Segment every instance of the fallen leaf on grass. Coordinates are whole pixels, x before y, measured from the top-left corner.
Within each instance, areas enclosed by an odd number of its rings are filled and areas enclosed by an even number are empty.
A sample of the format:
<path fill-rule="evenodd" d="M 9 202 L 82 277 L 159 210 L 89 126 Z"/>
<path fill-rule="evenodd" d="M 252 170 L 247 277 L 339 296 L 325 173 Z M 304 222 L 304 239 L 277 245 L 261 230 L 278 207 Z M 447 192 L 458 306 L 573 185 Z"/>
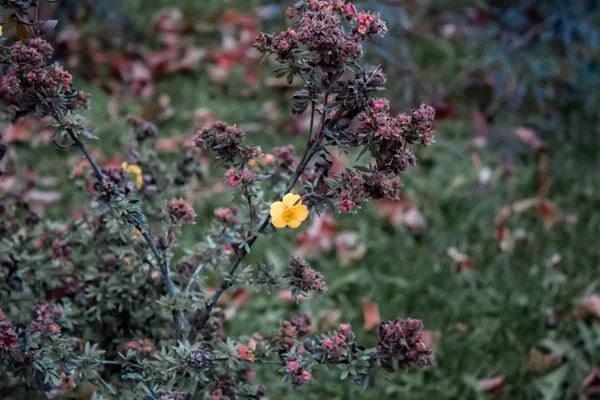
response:
<path fill-rule="evenodd" d="M 588 313 L 592 314 L 595 318 L 600 319 L 600 296 L 596 295 L 591 295 L 586 298 L 583 303 L 585 308 Z"/>
<path fill-rule="evenodd" d="M 358 234 L 355 232 L 342 232 L 335 237 L 336 250 L 341 266 L 345 266 L 349 264 L 353 261 L 359 260 L 363 258 L 366 252 L 366 246 L 358 241 Z"/>
<path fill-rule="evenodd" d="M 303 294 L 299 294 L 296 299 L 293 296 L 291 291 L 280 291 L 279 293 L 279 297 L 281 300 L 288 301 L 292 301 L 303 300 L 308 299 L 306 298 L 308 297 Z"/>
<path fill-rule="evenodd" d="M 460 252 L 455 248 L 448 248 L 447 254 L 452 258 L 455 263 L 456 272 L 460 272 L 463 268 L 474 269 L 476 266 L 476 262 L 469 257 L 465 254 Z"/>
<path fill-rule="evenodd" d="M 166 152 L 175 153 L 179 151 L 180 147 L 184 142 L 186 138 L 185 136 L 172 136 L 174 137 L 165 138 L 157 140 L 156 145 L 156 149 L 160 151 Z"/>
<path fill-rule="evenodd" d="M 62 196 L 60 192 L 52 192 L 46 191 L 32 190 L 27 192 L 25 196 L 26 201 L 34 203 L 45 204 L 45 205 L 54 203 L 60 200 Z"/>
<path fill-rule="evenodd" d="M 539 211 L 543 219 L 546 228 L 550 228 L 555 221 L 556 211 L 556 207 L 553 202 L 545 199 L 540 202 Z"/>
<path fill-rule="evenodd" d="M 230 301 L 228 306 L 224 309 L 225 320 L 230 321 L 234 318 L 237 313 L 237 310 L 248 300 L 249 296 L 248 291 L 244 288 L 238 288 L 233 294 Z"/>
<path fill-rule="evenodd" d="M 318 326 L 321 331 L 327 331 L 332 329 L 337 324 L 341 317 L 341 309 L 334 309 L 332 310 L 324 310 L 319 312 L 318 317 Z"/>
<path fill-rule="evenodd" d="M 308 229 L 300 233 L 296 241 L 296 248 L 295 255 L 299 257 L 305 257 L 319 252 L 328 251 L 333 247 L 334 240 L 336 233 L 336 225 L 332 217 L 326 213 L 322 213 L 319 217 L 312 219 Z"/>
<path fill-rule="evenodd" d="M 488 394 L 498 394 L 503 391 L 505 379 L 504 376 L 499 376 L 493 378 L 481 380 L 478 381 L 479 386 Z"/>
<path fill-rule="evenodd" d="M 237 354 L 239 358 L 253 362 L 255 361 L 255 357 L 252 349 L 256 349 L 256 344 L 253 342 L 249 342 L 248 346 L 243 345 L 238 348 L 237 350 Z"/>
<path fill-rule="evenodd" d="M 513 236 L 509 230 L 509 229 L 504 226 L 504 224 L 497 225 L 497 237 L 499 245 L 499 249 L 503 252 L 511 252 L 514 247 L 514 240 Z"/>
<path fill-rule="evenodd" d="M 530 352 L 528 361 L 527 362 L 527 368 L 533 371 L 542 373 L 546 373 L 554 369 L 559 366 L 563 363 L 565 359 L 563 355 L 554 353 L 546 354 L 536 349 L 532 349 Z"/>
<path fill-rule="evenodd" d="M 425 344 L 429 347 L 433 348 L 435 354 L 435 350 L 438 348 L 441 341 L 442 336 L 440 331 L 423 331 L 423 340 Z"/>
<path fill-rule="evenodd" d="M 538 151 L 544 148 L 545 146 L 544 142 L 537 136 L 537 132 L 533 129 L 522 127 L 518 127 L 513 130 L 513 134 L 516 136 L 527 145 L 534 150 Z"/>
<path fill-rule="evenodd" d="M 399 201 L 388 200 L 384 200 L 377 202 L 380 215 L 388 219 L 391 224 L 396 227 L 402 225 L 404 225 L 414 231 L 423 230 L 426 226 L 425 219 L 412 200 L 403 195 Z"/>
<path fill-rule="evenodd" d="M 365 324 L 364 322 L 364 327 L 365 331 L 369 331 L 379 325 L 380 321 L 380 316 L 378 306 L 376 303 L 374 303 L 368 299 L 364 299 L 363 304 L 363 309 Z"/>
<path fill-rule="evenodd" d="M 585 400 L 595 398 L 590 396 L 600 395 L 600 368 L 595 368 L 586 378 L 583 383 L 581 392 L 582 396 L 582 400 Z"/>

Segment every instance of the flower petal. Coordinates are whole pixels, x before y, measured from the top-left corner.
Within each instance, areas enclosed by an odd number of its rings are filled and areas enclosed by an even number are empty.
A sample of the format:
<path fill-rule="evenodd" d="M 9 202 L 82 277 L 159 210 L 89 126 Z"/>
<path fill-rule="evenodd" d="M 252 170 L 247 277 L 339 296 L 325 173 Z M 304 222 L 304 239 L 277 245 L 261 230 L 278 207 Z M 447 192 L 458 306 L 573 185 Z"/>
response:
<path fill-rule="evenodd" d="M 302 220 L 295 218 L 296 219 L 292 219 L 288 222 L 288 226 L 291 228 L 298 228 L 302 222 Z"/>
<path fill-rule="evenodd" d="M 294 207 L 294 211 L 295 219 L 297 219 L 301 222 L 307 219 L 307 218 L 309 214 L 308 208 L 304 205 L 303 204 L 299 204 Z"/>
<path fill-rule="evenodd" d="M 270 207 L 270 214 L 273 218 L 274 214 L 282 214 L 285 208 L 283 202 L 279 201 L 276 202 L 272 203 Z"/>
<path fill-rule="evenodd" d="M 284 228 L 288 225 L 287 221 L 283 218 L 281 214 L 279 214 L 275 216 L 272 216 L 271 221 L 274 227 L 277 228 Z"/>
<path fill-rule="evenodd" d="M 300 196 L 296 194 L 291 193 L 287 193 L 283 198 L 282 201 L 286 206 L 290 207 L 294 206 L 296 202 L 300 199 Z"/>

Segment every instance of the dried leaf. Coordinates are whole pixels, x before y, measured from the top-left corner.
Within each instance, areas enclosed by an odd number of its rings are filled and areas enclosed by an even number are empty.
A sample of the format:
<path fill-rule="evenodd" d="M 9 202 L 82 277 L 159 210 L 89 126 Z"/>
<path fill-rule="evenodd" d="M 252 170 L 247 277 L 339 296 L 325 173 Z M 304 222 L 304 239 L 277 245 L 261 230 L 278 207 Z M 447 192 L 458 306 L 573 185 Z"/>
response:
<path fill-rule="evenodd" d="M 499 249 L 503 252 L 511 252 L 514 247 L 514 240 L 508 228 L 505 227 L 503 223 L 497 226 L 497 236 L 499 245 Z"/>
<path fill-rule="evenodd" d="M 291 291 L 280 291 L 279 293 L 279 297 L 281 300 L 288 301 L 292 301 L 294 302 L 298 300 L 304 300 L 308 298 L 303 294 L 299 294 L 295 299 L 293 296 Z"/>
<path fill-rule="evenodd" d="M 333 246 L 334 240 L 336 233 L 336 225 L 332 217 L 329 214 L 323 213 L 319 217 L 312 219 L 308 229 L 299 234 L 296 243 L 295 255 L 301 257 L 305 257 L 309 255 L 314 255 L 320 252 L 329 251 Z"/>
<path fill-rule="evenodd" d="M 465 254 L 460 252 L 455 248 L 448 248 L 447 254 L 452 258 L 455 263 L 456 272 L 460 272 L 463 268 L 474 269 L 476 266 L 476 262 L 469 257 Z"/>
<path fill-rule="evenodd" d="M 365 323 L 364 326 L 365 331 L 369 331 L 379 325 L 380 321 L 380 316 L 378 306 L 376 303 L 374 303 L 368 299 L 364 299 L 363 304 L 363 310 Z"/>
<path fill-rule="evenodd" d="M 25 196 L 26 200 L 35 203 L 47 204 L 51 204 L 56 202 L 60 200 L 62 196 L 60 192 L 45 192 L 37 190 L 31 190 Z"/>
<path fill-rule="evenodd" d="M 516 136 L 527 145 L 534 150 L 538 151 L 544 148 L 545 146 L 544 142 L 537 136 L 537 132 L 533 129 L 522 127 L 518 127 L 513 130 L 513 134 Z"/>
<path fill-rule="evenodd" d="M 595 368 L 586 378 L 583 383 L 581 392 L 584 399 L 592 398 L 590 396 L 600 395 L 600 368 Z"/>
<path fill-rule="evenodd" d="M 548 171 L 548 158 L 546 154 L 542 154 L 540 157 L 538 169 L 540 178 L 540 181 L 538 187 L 538 195 L 542 198 L 548 197 L 547 196 L 551 185 L 551 181 L 548 177 L 547 169 Z"/>
<path fill-rule="evenodd" d="M 342 232 L 337 235 L 335 239 L 336 248 L 336 252 L 340 261 L 341 266 L 345 266 L 349 264 L 353 261 L 359 260 L 363 258 L 366 252 L 366 246 L 358 241 L 358 234 L 354 232 Z"/>
<path fill-rule="evenodd" d="M 539 207 L 539 211 L 544 221 L 545 226 L 548 228 L 555 222 L 556 208 L 553 202 L 545 199 L 541 203 Z"/>
<path fill-rule="evenodd" d="M 589 296 L 585 299 L 583 304 L 586 311 L 591 314 L 596 318 L 600 320 L 600 296 L 596 295 L 593 295 Z"/>
<path fill-rule="evenodd" d="M 31 37 L 31 33 L 26 25 L 19 21 L 16 25 L 16 33 L 19 39 L 22 40 L 27 40 Z"/>
<path fill-rule="evenodd" d="M 239 358 L 247 360 L 253 362 L 255 361 L 255 357 L 252 350 L 248 346 L 242 345 L 237 350 L 237 354 Z"/>
<path fill-rule="evenodd" d="M 156 145 L 156 149 L 165 152 L 175 153 L 178 152 L 181 145 L 185 139 L 185 137 L 172 136 L 164 139 L 157 140 Z"/>
<path fill-rule="evenodd" d="M 503 391 L 505 379 L 503 375 L 489 379 L 479 380 L 478 383 L 482 390 L 489 394 L 498 394 Z"/>
<path fill-rule="evenodd" d="M 426 224 L 425 219 L 421 213 L 409 197 L 402 196 L 399 201 L 387 200 L 383 200 L 376 203 L 379 209 L 379 214 L 387 219 L 395 227 L 402 225 L 404 225 L 414 231 L 419 231 L 426 228 Z"/>
<path fill-rule="evenodd" d="M 319 312 L 318 317 L 319 322 L 318 325 L 321 331 L 327 331 L 332 329 L 337 324 L 341 317 L 341 309 L 334 309 L 332 310 L 324 310 Z"/>
<path fill-rule="evenodd" d="M 5 129 L 4 136 L 4 140 L 7 142 L 24 142 L 28 141 L 31 137 L 32 129 L 22 123 L 18 123 L 16 124 L 11 124 Z"/>
<path fill-rule="evenodd" d="M 529 357 L 527 364 L 527 368 L 530 370 L 541 373 L 546 373 L 552 370 L 561 365 L 564 361 L 564 356 L 562 355 L 552 353 L 546 354 L 536 349 L 532 349 L 530 352 Z"/>

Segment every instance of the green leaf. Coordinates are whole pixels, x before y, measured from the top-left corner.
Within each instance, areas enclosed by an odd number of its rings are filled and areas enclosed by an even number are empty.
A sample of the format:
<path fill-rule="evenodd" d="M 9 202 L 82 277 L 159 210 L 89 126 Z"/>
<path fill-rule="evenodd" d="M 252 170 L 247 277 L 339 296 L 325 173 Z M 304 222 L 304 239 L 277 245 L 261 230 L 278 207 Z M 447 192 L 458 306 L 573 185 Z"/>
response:
<path fill-rule="evenodd" d="M 566 381 L 567 375 L 569 371 L 570 365 L 566 364 L 553 372 L 535 381 L 534 385 L 538 390 L 542 396 L 543 400 L 555 400 L 561 398 L 561 387 Z"/>

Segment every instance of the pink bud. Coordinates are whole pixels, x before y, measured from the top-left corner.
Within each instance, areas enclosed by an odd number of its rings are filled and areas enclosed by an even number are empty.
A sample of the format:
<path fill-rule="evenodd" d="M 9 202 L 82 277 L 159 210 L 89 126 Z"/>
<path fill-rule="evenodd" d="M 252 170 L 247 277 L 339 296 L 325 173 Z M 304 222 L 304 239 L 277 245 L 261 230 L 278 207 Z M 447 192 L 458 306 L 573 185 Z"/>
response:
<path fill-rule="evenodd" d="M 353 208 L 354 207 L 354 203 L 350 200 L 343 200 L 339 203 L 339 207 L 342 212 L 350 212 Z"/>
<path fill-rule="evenodd" d="M 311 380 L 312 376 L 312 374 L 307 370 L 303 370 L 302 372 L 302 376 L 305 382 L 307 382 Z"/>
<path fill-rule="evenodd" d="M 292 361 L 287 363 L 287 367 L 290 372 L 294 372 L 298 370 L 299 366 L 299 365 L 297 361 Z"/>

